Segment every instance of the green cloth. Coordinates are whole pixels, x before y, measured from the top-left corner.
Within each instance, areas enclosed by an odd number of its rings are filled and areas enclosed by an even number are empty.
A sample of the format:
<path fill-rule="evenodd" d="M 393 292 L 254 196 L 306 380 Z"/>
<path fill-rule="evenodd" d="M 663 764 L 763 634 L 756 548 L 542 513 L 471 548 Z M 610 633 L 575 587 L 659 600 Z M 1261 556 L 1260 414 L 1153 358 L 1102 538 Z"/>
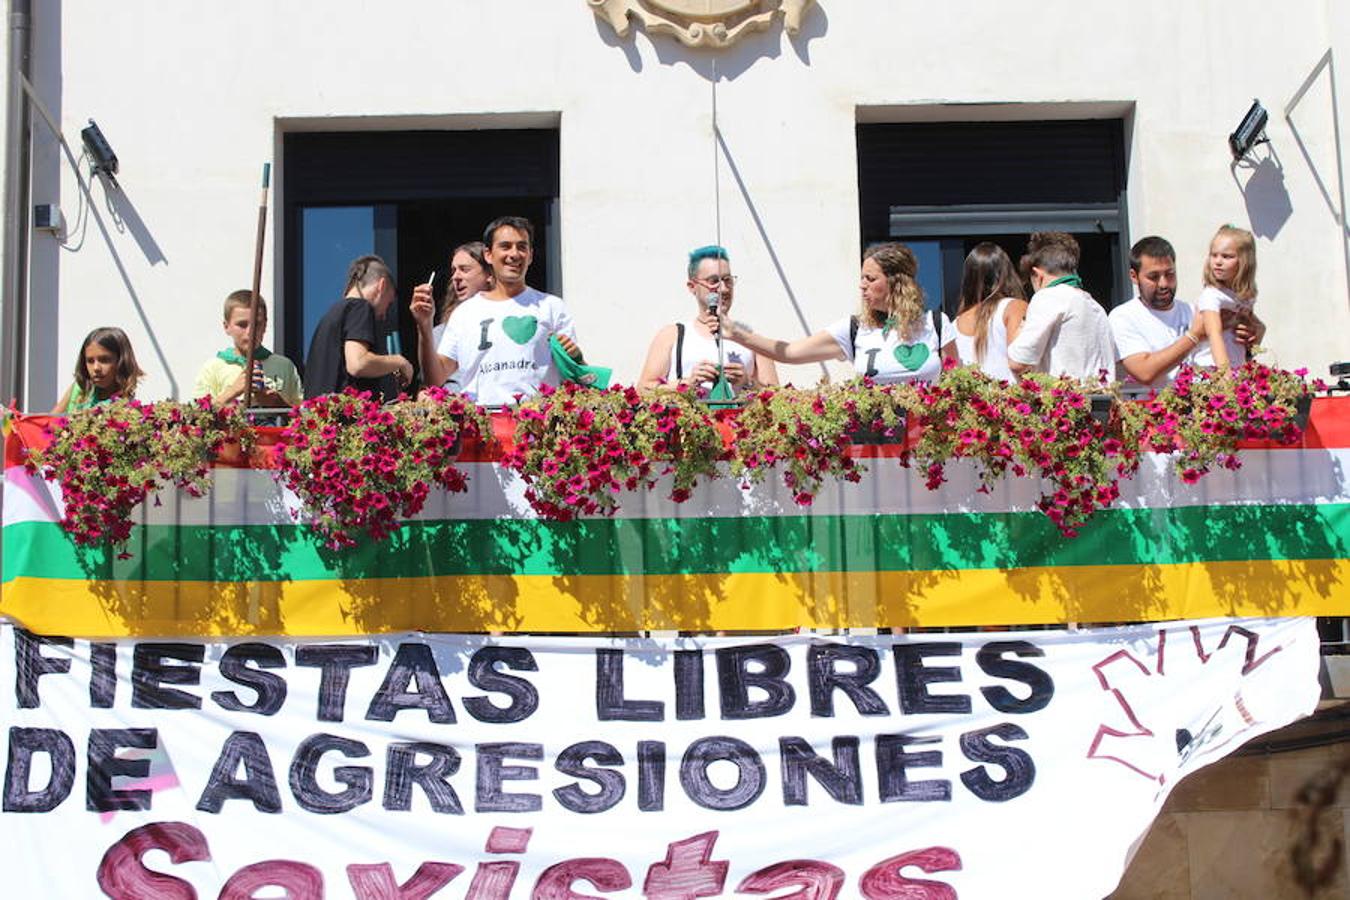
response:
<path fill-rule="evenodd" d="M 552 335 L 550 339 L 550 348 L 555 366 L 559 369 L 561 381 L 569 381 L 603 390 L 609 386 L 612 373 L 612 368 L 584 365 L 571 357 L 556 336 Z"/>
<path fill-rule="evenodd" d="M 215 355 L 225 362 L 243 368 L 247 363 L 247 357 L 239 353 L 235 347 L 232 346 L 219 352 Z M 266 347 L 257 347 L 254 353 L 254 362 L 261 362 L 273 354 Z"/>
<path fill-rule="evenodd" d="M 1080 276 L 1076 274 L 1072 274 L 1062 276 L 1054 280 L 1044 287 L 1048 288 L 1063 284 L 1067 284 L 1074 287 L 1083 288 L 1083 282 Z"/>
<path fill-rule="evenodd" d="M 726 378 L 720 367 L 719 368 L 717 378 L 710 390 L 707 399 L 710 401 L 731 401 L 735 399 L 735 391 Z"/>

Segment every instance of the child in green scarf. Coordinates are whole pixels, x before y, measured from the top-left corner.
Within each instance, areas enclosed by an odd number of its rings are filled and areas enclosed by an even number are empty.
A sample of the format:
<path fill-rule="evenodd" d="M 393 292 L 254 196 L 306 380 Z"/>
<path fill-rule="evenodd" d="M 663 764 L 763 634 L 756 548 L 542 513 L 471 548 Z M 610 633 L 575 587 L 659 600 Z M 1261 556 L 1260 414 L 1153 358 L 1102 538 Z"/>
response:
<path fill-rule="evenodd" d="M 251 291 L 237 289 L 225 299 L 223 328 L 233 343 L 204 364 L 197 377 L 194 389 L 194 397 L 209 396 L 217 407 L 241 401 L 245 393 L 246 383 L 244 370 L 251 339 Z M 255 407 L 285 407 L 297 405 L 304 398 L 301 381 L 295 366 L 289 359 L 259 346 L 254 351 L 254 385 L 251 404 Z M 257 338 L 260 344 L 267 328 L 267 309 L 264 300 L 259 296 Z"/>

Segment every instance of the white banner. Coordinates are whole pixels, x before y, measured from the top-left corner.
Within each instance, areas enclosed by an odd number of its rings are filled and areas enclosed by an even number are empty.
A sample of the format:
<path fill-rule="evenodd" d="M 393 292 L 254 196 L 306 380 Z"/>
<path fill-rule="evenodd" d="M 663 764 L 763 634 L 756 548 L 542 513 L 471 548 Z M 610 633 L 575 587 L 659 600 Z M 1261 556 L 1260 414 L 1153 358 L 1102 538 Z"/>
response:
<path fill-rule="evenodd" d="M 622 640 L 410 634 L 339 640 L 81 640 L 38 638 L 6 625 L 0 647 L 9 741 L 0 832 L 7 897 L 464 899 L 634 897 L 680 900 L 724 895 L 796 899 L 1099 898 L 1111 892 L 1169 791 L 1186 774 L 1315 709 L 1319 645 L 1312 619 L 1204 621 L 1083 631 Z"/>

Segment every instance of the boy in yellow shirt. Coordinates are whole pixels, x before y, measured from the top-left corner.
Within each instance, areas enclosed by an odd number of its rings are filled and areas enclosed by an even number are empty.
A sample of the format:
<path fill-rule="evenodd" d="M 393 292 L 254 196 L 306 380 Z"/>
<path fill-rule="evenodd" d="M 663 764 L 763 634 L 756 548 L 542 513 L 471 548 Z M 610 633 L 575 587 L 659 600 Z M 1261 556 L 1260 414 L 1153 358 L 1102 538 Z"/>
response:
<path fill-rule="evenodd" d="M 224 330 L 233 344 L 201 367 L 194 386 L 194 397 L 210 396 L 214 405 L 218 407 L 242 400 L 246 385 L 244 369 L 247 361 L 251 330 L 250 309 L 251 293 L 248 289 L 231 292 L 224 302 Z M 285 357 L 258 346 L 254 352 L 255 383 L 251 401 L 255 407 L 276 407 L 293 406 L 301 402 L 303 395 L 301 380 L 294 364 Z M 258 312 L 260 320 L 257 334 L 260 344 L 267 327 L 267 309 L 264 300 L 259 296 Z"/>

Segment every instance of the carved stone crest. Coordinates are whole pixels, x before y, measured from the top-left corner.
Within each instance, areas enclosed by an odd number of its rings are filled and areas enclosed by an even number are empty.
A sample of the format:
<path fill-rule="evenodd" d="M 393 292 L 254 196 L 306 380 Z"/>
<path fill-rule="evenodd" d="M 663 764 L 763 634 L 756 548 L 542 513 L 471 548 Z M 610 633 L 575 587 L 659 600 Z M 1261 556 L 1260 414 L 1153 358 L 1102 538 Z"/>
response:
<path fill-rule="evenodd" d="M 620 37 L 625 37 L 630 30 L 632 18 L 638 20 L 648 32 L 672 34 L 689 47 L 727 47 L 747 33 L 768 29 L 777 17 L 782 16 L 789 35 L 799 32 L 804 11 L 816 0 L 586 0 L 596 15 L 610 24 Z"/>

